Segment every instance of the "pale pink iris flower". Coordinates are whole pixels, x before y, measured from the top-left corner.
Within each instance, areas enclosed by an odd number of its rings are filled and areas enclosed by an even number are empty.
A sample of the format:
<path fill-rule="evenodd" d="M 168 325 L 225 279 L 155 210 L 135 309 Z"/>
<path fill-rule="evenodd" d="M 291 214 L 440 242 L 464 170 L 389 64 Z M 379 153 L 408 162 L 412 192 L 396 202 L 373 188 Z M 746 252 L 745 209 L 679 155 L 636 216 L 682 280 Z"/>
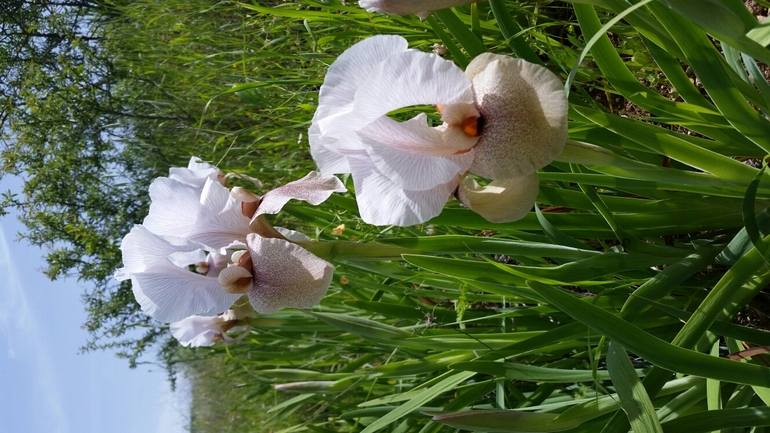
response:
<path fill-rule="evenodd" d="M 398 36 L 373 36 L 349 48 L 331 65 L 320 91 L 319 102 L 310 130 L 311 152 L 322 174 L 351 173 L 362 218 L 371 224 L 407 226 L 424 222 L 437 215 L 453 194 L 464 204 L 492 222 L 514 221 L 525 216 L 534 204 L 538 189 L 537 170 L 550 163 L 562 150 L 567 137 L 567 99 L 560 79 L 543 67 L 506 56 L 485 53 L 475 58 L 464 72 L 452 62 L 433 54 L 408 49 L 406 40 Z M 402 123 L 387 116 L 392 111 L 418 105 L 435 105 L 441 114 L 442 125 L 431 128 L 424 113 Z M 468 173 L 491 180 L 488 185 L 481 187 Z"/>
<path fill-rule="evenodd" d="M 150 211 L 143 224 L 135 226 L 121 244 L 124 267 L 114 275 L 120 280 L 131 279 L 133 292 L 143 311 L 162 322 L 175 322 L 194 315 L 212 315 L 227 310 L 241 295 L 247 295 L 256 312 L 268 314 L 283 308 L 308 308 L 320 301 L 330 284 L 334 267 L 291 241 L 299 235 L 287 230 L 263 230 L 257 235 L 253 229 L 262 215 L 277 213 L 292 198 L 318 205 L 335 192 L 345 191 L 344 187 L 336 177 L 325 178 L 314 172 L 303 178 L 268 192 L 262 197 L 250 194 L 249 203 L 240 200 L 219 182 L 207 177 L 202 189 L 168 178 L 157 178 L 150 187 L 151 203 Z"/>
<path fill-rule="evenodd" d="M 466 5 L 474 2 L 474 0 L 359 0 L 359 6 L 370 12 L 375 12 L 400 16 L 412 14 L 419 16 L 421 18 L 425 18 L 433 12 L 442 9 Z"/>

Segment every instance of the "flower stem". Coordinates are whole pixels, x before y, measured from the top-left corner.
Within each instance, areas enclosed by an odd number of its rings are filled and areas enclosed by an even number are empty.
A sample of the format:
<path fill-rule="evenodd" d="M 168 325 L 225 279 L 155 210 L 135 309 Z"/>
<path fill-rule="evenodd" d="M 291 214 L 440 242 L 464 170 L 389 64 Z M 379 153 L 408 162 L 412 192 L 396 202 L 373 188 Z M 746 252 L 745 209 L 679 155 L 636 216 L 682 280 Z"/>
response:
<path fill-rule="evenodd" d="M 408 249 L 396 246 L 377 243 L 362 243 L 343 241 L 332 241 L 328 242 L 307 242 L 299 244 L 320 258 L 327 260 L 367 261 L 386 260 L 400 260 L 402 254 L 415 252 Z"/>

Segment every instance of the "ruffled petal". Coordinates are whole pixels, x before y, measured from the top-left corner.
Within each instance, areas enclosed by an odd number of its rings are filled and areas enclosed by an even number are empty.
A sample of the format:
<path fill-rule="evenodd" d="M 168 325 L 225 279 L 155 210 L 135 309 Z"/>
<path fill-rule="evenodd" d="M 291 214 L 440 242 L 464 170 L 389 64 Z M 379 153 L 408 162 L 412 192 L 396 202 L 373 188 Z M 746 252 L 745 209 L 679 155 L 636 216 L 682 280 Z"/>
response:
<path fill-rule="evenodd" d="M 203 161 L 194 155 L 190 160 L 187 168 L 177 167 L 171 167 L 169 170 L 169 178 L 176 181 L 198 188 L 202 188 L 208 178 L 217 182 L 221 173 L 217 167 Z"/>
<path fill-rule="evenodd" d="M 253 219 L 263 214 L 277 214 L 289 200 L 294 199 L 304 201 L 313 205 L 317 205 L 325 201 L 329 196 L 335 192 L 343 192 L 347 191 L 341 181 L 334 176 L 323 177 L 319 172 L 311 172 L 301 179 L 294 181 L 270 191 L 263 196 L 260 202 Z"/>
<path fill-rule="evenodd" d="M 193 186 L 167 178 L 161 177 L 154 180 L 149 189 L 151 203 L 149 212 L 143 223 L 146 228 L 159 235 L 182 237 L 193 230 L 200 206 L 200 200 L 201 190 Z"/>
<path fill-rule="evenodd" d="M 444 206 L 459 183 L 460 176 L 456 176 L 448 182 L 424 191 L 411 191 L 402 189 L 381 173 L 377 169 L 373 162 L 364 154 L 362 157 L 350 159 L 356 194 L 360 215 L 365 222 L 376 225 L 386 225 L 409 226 L 422 223 L 440 214 Z"/>
<path fill-rule="evenodd" d="M 334 266 L 316 256 L 299 246 L 280 239 L 266 239 L 254 234 L 248 236 L 247 241 L 254 265 L 255 280 L 253 289 L 248 293 L 249 301 L 257 312 L 263 314 L 273 313 L 283 308 L 295 308 L 302 309 L 311 308 L 323 298 L 332 280 Z"/>
<path fill-rule="evenodd" d="M 511 222 L 523 218 L 528 214 L 536 200 L 539 188 L 538 174 L 534 173 L 520 178 L 496 180 L 482 188 L 475 180 L 468 178 L 464 179 L 457 191 L 457 197 L 459 201 L 489 221 L 495 223 Z"/>
<path fill-rule="evenodd" d="M 413 50 L 409 50 L 392 56 L 373 70 L 367 80 L 358 90 L 355 95 L 353 111 L 346 117 L 350 128 L 357 130 L 394 110 L 415 105 L 447 105 L 460 103 L 473 104 L 474 98 L 470 81 L 456 64 L 437 55 Z"/>
<path fill-rule="evenodd" d="M 142 226 L 135 226 L 123 240 L 121 244 L 124 266 L 122 270 L 123 275 L 130 277 L 134 294 L 143 311 L 161 322 L 175 322 L 196 314 L 210 315 L 227 310 L 238 297 L 224 292 L 219 285 L 217 278 L 208 277 L 191 272 L 185 267 L 176 266 L 169 258 L 175 253 L 192 252 L 205 246 L 183 239 L 165 238 L 154 234 Z"/>
<path fill-rule="evenodd" d="M 152 232 L 161 235 L 185 238 L 205 244 L 213 248 L 222 249 L 234 245 L 234 241 L 243 244 L 249 231 L 249 219 L 242 214 L 239 202 L 231 197 L 227 188 L 208 178 L 202 191 L 198 189 L 167 178 L 157 178 L 150 187 L 150 196 L 152 201 L 149 213 L 142 224 Z"/>
<path fill-rule="evenodd" d="M 316 163 L 321 174 L 325 176 L 329 176 L 334 174 L 349 173 L 350 169 L 347 159 L 342 153 L 335 149 L 335 144 L 340 140 L 337 138 L 325 137 L 321 135 L 319 123 L 313 123 L 309 129 L 310 152 L 313 159 Z"/>
<path fill-rule="evenodd" d="M 567 138 L 567 98 L 561 80 L 546 68 L 522 60 L 499 55 L 485 54 L 476 58 L 468 67 L 468 74 L 473 77 L 473 86 L 479 111 L 483 119 L 483 127 L 475 149 L 476 156 L 470 170 L 474 174 L 491 179 L 509 179 L 531 174 L 548 164 L 561 153 Z"/>
<path fill-rule="evenodd" d="M 353 110 L 353 103 L 356 91 L 363 85 L 374 69 L 393 55 L 408 50 L 408 45 L 405 39 L 399 36 L 389 35 L 379 35 L 362 40 L 344 51 L 333 63 L 329 68 L 319 93 L 319 104 L 314 116 L 313 124 L 318 124 L 321 134 L 339 137 L 341 131 L 349 130 L 345 116 Z M 311 139 L 311 147 L 318 145 Z"/>
<path fill-rule="evenodd" d="M 416 15 L 421 18 L 425 18 L 433 12 L 437 10 L 469 4 L 476 0 L 378 0 L 360 0 L 359 5 L 369 12 L 377 12 L 385 14 L 398 15 L 402 16 L 412 14 Z"/>

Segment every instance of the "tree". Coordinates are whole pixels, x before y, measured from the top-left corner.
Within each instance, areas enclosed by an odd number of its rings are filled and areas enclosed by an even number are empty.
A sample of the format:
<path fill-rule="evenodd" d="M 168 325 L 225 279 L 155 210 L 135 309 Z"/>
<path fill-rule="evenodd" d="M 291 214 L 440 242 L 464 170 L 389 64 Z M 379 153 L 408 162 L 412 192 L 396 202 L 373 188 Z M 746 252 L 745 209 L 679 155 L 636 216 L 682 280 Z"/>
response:
<path fill-rule="evenodd" d="M 158 337 L 160 331 L 138 310 L 129 286 L 113 283 L 111 276 L 120 263 L 119 240 L 134 222 L 140 221 L 147 208 L 146 185 L 149 179 L 166 171 L 165 167 L 145 152 L 135 152 L 132 134 L 131 94 L 123 83 L 128 74 L 116 66 L 105 44 L 106 5 L 91 1 L 10 0 L 0 4 L 0 83 L 3 165 L 0 174 L 20 175 L 25 182 L 22 194 L 4 193 L 0 214 L 13 207 L 19 212 L 27 230 L 22 237 L 30 243 L 47 249 L 45 274 L 52 279 L 73 274 L 92 287 L 83 297 L 90 317 L 86 326 L 94 337 L 87 345 L 87 349 L 106 346 L 119 347 L 134 362 L 146 344 Z M 104 341 L 98 337 L 106 334 L 116 338 L 137 325 L 148 329 L 140 340 Z"/>

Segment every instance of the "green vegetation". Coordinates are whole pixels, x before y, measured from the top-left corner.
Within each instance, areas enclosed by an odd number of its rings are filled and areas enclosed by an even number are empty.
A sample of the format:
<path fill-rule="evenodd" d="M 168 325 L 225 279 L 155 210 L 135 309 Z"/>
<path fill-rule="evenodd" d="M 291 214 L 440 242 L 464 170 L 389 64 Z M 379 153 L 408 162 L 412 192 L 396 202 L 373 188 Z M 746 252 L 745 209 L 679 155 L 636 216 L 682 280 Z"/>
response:
<path fill-rule="evenodd" d="M 373 432 L 534 431 L 604 432 L 764 432 L 770 425 L 770 357 L 744 350 L 769 346 L 767 288 L 770 283 L 770 184 L 762 167 L 770 148 L 770 52 L 765 25 L 758 26 L 756 15 L 767 14 L 767 3 L 732 0 L 521 2 L 494 0 L 438 12 L 425 19 L 368 14 L 352 2 L 303 0 L 298 2 L 92 1 L 55 6 L 48 2 L 15 0 L 1 5 L 3 173 L 21 174 L 27 180 L 23 196 L 6 195 L 1 209 L 21 209 L 30 243 L 48 247 L 48 276 L 75 274 L 94 288 L 84 296 L 93 338 L 86 348 L 112 347 L 132 361 L 156 348 L 173 371 L 180 367 L 195 383 L 191 431 Z M 119 240 L 147 212 L 149 181 L 196 154 L 226 170 L 260 178 L 268 187 L 299 178 L 315 166 L 308 153 L 307 132 L 327 66 L 352 43 L 374 34 L 401 34 L 414 49 L 442 51 L 461 66 L 485 50 L 539 61 L 570 83 L 570 140 L 562 157 L 541 171 L 537 211 L 514 223 L 492 224 L 454 202 L 428 224 L 406 228 L 370 226 L 359 219 L 353 193 L 334 196 L 319 208 L 291 203 L 277 219 L 317 239 L 388 243 L 411 250 L 401 260 L 361 262 L 339 260 L 330 292 L 312 311 L 287 310 L 251 318 L 251 331 L 240 343 L 195 349 L 178 348 L 163 326 L 142 315 L 127 283 L 120 286 L 110 276 L 120 264 Z"/>

